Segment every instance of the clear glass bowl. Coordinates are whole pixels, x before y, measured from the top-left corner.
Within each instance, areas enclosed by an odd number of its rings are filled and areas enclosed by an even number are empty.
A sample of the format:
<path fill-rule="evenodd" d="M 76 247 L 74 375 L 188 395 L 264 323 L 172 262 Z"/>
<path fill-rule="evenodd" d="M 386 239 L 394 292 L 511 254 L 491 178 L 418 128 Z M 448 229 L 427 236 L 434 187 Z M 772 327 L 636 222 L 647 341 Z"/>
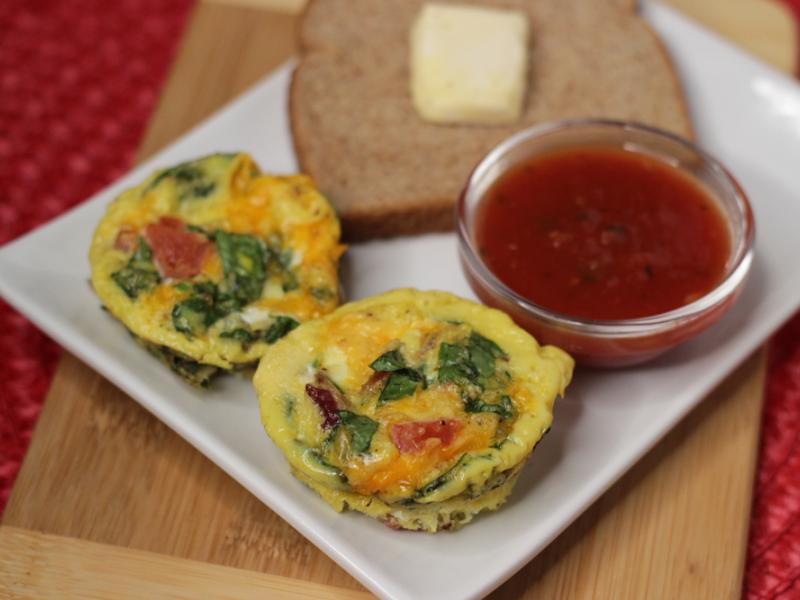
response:
<path fill-rule="evenodd" d="M 576 120 L 540 125 L 522 131 L 506 139 L 487 154 L 471 173 L 457 206 L 458 231 L 461 263 L 471 287 L 484 303 L 504 311 L 542 343 L 557 345 L 567 351 L 581 364 L 606 367 L 619 367 L 644 362 L 695 336 L 721 318 L 741 292 L 753 259 L 754 219 L 746 196 L 739 184 L 719 162 L 690 142 L 670 133 L 639 124 L 607 120 Z M 718 205 L 728 225 L 731 241 L 731 250 L 721 282 L 707 294 L 688 304 L 667 312 L 642 318 L 618 320 L 592 320 L 557 312 L 540 306 L 509 288 L 490 271 L 479 255 L 475 241 L 476 222 L 479 204 L 498 177 L 517 164 L 537 155 L 570 148 L 609 147 L 657 158 L 693 177 Z"/>

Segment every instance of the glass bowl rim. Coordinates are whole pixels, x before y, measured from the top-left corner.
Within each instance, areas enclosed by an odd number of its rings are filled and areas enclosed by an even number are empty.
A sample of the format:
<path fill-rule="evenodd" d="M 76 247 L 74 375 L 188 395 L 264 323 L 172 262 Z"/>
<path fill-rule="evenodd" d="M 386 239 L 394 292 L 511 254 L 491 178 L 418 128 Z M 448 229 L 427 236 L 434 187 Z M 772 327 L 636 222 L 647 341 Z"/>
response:
<path fill-rule="evenodd" d="M 620 338 L 658 333 L 677 324 L 700 316 L 734 294 L 745 279 L 752 265 L 755 234 L 755 224 L 751 205 L 742 187 L 729 171 L 717 159 L 694 143 L 680 136 L 658 128 L 633 121 L 606 119 L 572 119 L 545 123 L 526 128 L 508 137 L 492 148 L 480 161 L 471 172 L 456 205 L 457 234 L 462 257 L 471 273 L 492 294 L 513 303 L 527 314 L 553 325 L 598 337 L 609 338 Z M 736 258 L 727 274 L 717 286 L 692 302 L 666 312 L 639 318 L 611 320 L 583 318 L 543 307 L 517 293 L 497 278 L 480 258 L 470 234 L 467 219 L 467 203 L 472 202 L 476 208 L 481 199 L 474 197 L 477 184 L 500 158 L 517 146 L 544 135 L 584 127 L 605 128 L 637 132 L 663 139 L 687 148 L 720 175 L 731 187 L 734 193 L 736 208 L 743 221 L 741 236 L 731 240 L 731 254 Z M 723 209 L 723 216 L 728 222 L 730 212 Z"/>

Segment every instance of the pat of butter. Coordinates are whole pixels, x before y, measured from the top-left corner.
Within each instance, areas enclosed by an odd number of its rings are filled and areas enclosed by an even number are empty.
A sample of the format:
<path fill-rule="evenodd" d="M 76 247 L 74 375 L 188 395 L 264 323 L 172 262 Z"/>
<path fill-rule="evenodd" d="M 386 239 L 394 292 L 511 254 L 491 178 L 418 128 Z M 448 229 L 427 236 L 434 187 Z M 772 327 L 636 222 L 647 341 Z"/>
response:
<path fill-rule="evenodd" d="M 452 123 L 456 122 L 494 124 L 513 122 L 521 113 L 525 91 L 528 30 L 528 21 L 524 15 L 516 11 L 431 3 L 424 5 L 412 28 L 410 39 L 411 92 L 414 106 L 423 119 L 440 123 Z"/>

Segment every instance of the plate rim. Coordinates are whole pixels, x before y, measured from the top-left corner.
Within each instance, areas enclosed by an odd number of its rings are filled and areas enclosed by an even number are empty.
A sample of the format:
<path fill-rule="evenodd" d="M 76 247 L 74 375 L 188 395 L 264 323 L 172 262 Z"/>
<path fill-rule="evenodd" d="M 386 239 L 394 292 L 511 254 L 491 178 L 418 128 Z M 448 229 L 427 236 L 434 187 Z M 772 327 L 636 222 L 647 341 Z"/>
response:
<path fill-rule="evenodd" d="M 269 502 L 249 487 L 237 470 L 250 468 L 245 462 L 233 470 L 228 466 L 235 462 L 227 452 L 220 451 L 215 443 L 206 443 L 202 448 L 196 440 L 197 432 L 190 432 L 156 402 L 141 399 L 139 385 L 148 388 L 147 382 L 138 382 L 134 376 L 114 366 L 114 359 L 101 360 L 98 368 L 97 349 L 93 355 L 90 341 L 83 338 L 70 339 L 53 315 L 36 307 L 30 311 L 23 293 L 0 272 L 0 294 L 14 307 L 81 360 L 121 389 L 227 473 L 316 546 L 372 591 L 380 595 L 386 595 L 388 590 L 384 583 L 377 581 L 323 536 L 317 534 L 312 527 L 304 525 L 300 517 L 275 502 Z M 241 105 L 260 92 L 266 82 L 278 78 L 292 68 L 296 61 L 290 60 L 274 69 L 241 94 L 150 156 L 111 184 L 56 218 L 0 247 L 0 258 L 32 235 L 46 235 L 50 227 L 56 227 L 82 209 L 121 188 L 129 181 L 147 173 L 182 142 L 201 131 L 206 124 L 219 119 L 229 112 L 236 112 Z M 532 559 L 613 485 L 670 431 L 704 400 L 708 393 L 753 351 L 749 345 L 746 350 L 738 349 L 730 364 L 720 371 L 719 377 L 708 380 L 699 399 L 677 415 L 661 434 L 640 444 L 621 472 L 611 468 L 615 475 L 604 477 L 605 485 L 599 487 L 593 496 L 582 499 L 572 517 L 564 522 L 552 536 L 531 547 L 531 552 L 506 565 L 499 574 L 469 597 L 475 597 L 490 592 Z M 797 82 L 760 60 L 742 51 L 720 36 L 654 0 L 646 0 L 642 15 L 649 24 L 648 14 L 655 6 L 724 43 L 746 60 L 754 62 L 795 86 Z M 687 103 L 691 106 L 691 99 L 687 98 Z"/>

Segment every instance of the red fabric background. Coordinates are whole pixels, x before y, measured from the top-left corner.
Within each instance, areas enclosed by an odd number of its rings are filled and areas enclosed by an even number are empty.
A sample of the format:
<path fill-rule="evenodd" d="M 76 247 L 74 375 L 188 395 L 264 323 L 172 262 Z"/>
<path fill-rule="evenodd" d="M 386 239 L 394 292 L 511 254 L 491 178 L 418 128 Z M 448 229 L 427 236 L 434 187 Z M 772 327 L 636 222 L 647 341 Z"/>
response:
<path fill-rule="evenodd" d="M 194 0 L 1 0 L 0 5 L 0 246 L 56 216 L 118 178 L 130 167 Z M 5 505 L 61 350 L 18 313 L 0 299 L 0 428 L 0 512 Z"/>
<path fill-rule="evenodd" d="M 791 600 L 800 598 L 800 312 L 772 338 L 769 347 L 769 360 L 758 469 L 755 483 L 750 531 L 742 597 L 747 600 Z M 796 29 L 800 38 L 800 0 L 782 0 L 794 13 Z M 800 78 L 800 43 L 797 52 L 797 74 Z"/>
<path fill-rule="evenodd" d="M 800 313 L 783 327 L 771 341 L 769 366 L 759 462 L 754 499 L 745 583 L 745 597 L 752 600 L 800 598 L 800 462 Z"/>
<path fill-rule="evenodd" d="M 796 39 L 800 39 L 800 0 L 782 0 L 783 4 L 789 7 L 795 18 L 795 25 L 797 33 Z M 797 60 L 796 64 L 797 70 L 796 76 L 800 79 L 800 41 L 796 50 L 797 52 Z"/>
<path fill-rule="evenodd" d="M 131 165 L 194 0 L 3 0 L 0 4 L 0 246 L 75 205 L 123 174 Z M 775 336 L 770 347 L 769 373 L 744 594 L 748 600 L 800 599 L 800 313 Z M 0 513 L 8 497 L 61 350 L 30 323 L 0 300 L 0 443 Z M 800 24 L 800 0 L 783 0 L 792 8 Z"/>

